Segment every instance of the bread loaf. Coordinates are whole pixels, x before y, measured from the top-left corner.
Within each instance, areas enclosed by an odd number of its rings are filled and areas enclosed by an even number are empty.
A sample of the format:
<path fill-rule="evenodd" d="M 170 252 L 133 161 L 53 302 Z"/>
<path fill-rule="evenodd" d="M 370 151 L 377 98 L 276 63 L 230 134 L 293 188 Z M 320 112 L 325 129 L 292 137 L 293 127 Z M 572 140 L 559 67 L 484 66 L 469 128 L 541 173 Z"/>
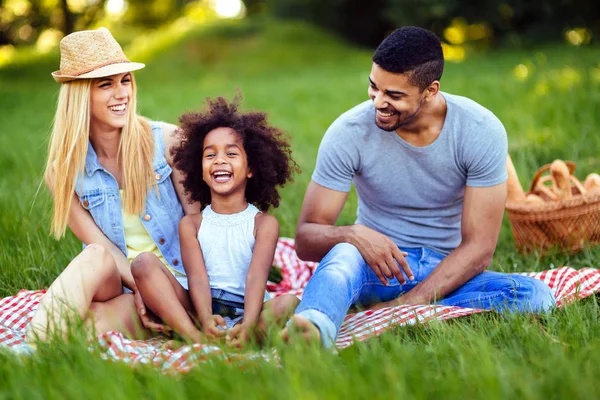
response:
<path fill-rule="evenodd" d="M 600 176 L 596 173 L 590 173 L 586 178 L 583 185 L 589 194 L 600 194 Z"/>
<path fill-rule="evenodd" d="M 528 194 L 526 197 L 526 203 L 531 204 L 541 204 L 545 202 L 541 197 L 535 194 Z"/>
<path fill-rule="evenodd" d="M 572 197 L 571 185 L 570 180 L 570 172 L 568 167 L 564 161 L 560 160 L 555 160 L 550 166 L 550 171 L 553 183 L 552 189 L 559 199 L 568 199 Z"/>
<path fill-rule="evenodd" d="M 507 156 L 506 166 L 508 175 L 507 186 L 508 189 L 507 202 L 518 202 L 525 201 L 526 197 L 522 187 L 519 181 L 517 173 L 512 161 L 510 155 Z"/>

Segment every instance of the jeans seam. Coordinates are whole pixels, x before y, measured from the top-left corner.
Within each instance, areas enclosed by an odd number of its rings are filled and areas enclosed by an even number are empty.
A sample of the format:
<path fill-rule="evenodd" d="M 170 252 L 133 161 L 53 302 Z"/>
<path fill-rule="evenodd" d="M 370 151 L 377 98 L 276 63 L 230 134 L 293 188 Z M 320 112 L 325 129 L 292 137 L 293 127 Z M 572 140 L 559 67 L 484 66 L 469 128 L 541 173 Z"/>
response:
<path fill-rule="evenodd" d="M 459 306 L 463 304 L 471 303 L 475 300 L 480 301 L 485 301 L 499 297 L 503 296 L 505 294 L 501 291 L 495 294 L 483 297 L 478 297 L 475 299 L 462 300 L 457 302 L 453 302 L 452 306 Z"/>
<path fill-rule="evenodd" d="M 504 296 L 507 300 L 511 300 L 513 299 L 509 299 L 504 290 L 500 290 L 495 294 L 477 298 L 478 301 L 485 301 L 496 298 L 500 296 Z M 514 286 L 510 288 L 509 289 L 510 292 L 515 295 L 517 294 L 520 287 L 521 286 L 519 281 L 517 280 L 512 279 L 514 284 Z M 454 306 L 458 306 L 461 304 L 472 303 L 474 299 L 470 299 L 468 300 L 464 300 L 453 303 Z"/>
<path fill-rule="evenodd" d="M 358 289 L 352 293 L 352 295 L 351 299 L 357 298 L 358 297 L 357 294 L 361 292 L 365 285 L 365 283 L 362 283 Z M 352 304 L 352 299 L 351 302 Z"/>

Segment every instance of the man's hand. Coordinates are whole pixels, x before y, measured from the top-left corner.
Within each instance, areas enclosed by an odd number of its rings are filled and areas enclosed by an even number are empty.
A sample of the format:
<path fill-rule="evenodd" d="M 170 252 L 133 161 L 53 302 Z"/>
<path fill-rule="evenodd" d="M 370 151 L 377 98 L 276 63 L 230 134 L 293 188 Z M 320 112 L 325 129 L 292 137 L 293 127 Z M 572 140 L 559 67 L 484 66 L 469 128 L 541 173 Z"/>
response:
<path fill-rule="evenodd" d="M 134 291 L 134 301 L 138 315 L 144 327 L 152 331 L 159 332 L 170 332 L 172 329 L 169 327 L 152 319 L 148 314 L 144 303 L 139 292 L 140 291 Z"/>
<path fill-rule="evenodd" d="M 233 328 L 231 328 L 227 334 L 226 339 L 228 346 L 233 347 L 242 348 L 247 345 L 250 339 L 250 333 L 253 328 L 243 323 L 235 325 Z"/>
<path fill-rule="evenodd" d="M 357 224 L 353 226 L 354 238 L 352 242 L 357 248 L 367 263 L 373 270 L 378 278 L 384 285 L 388 285 L 388 279 L 396 278 L 400 284 L 404 284 L 406 280 L 400 269 L 401 266 L 409 280 L 413 280 L 414 276 L 404 256 L 408 254 L 401 252 L 395 243 L 388 237 L 366 226 Z"/>
<path fill-rule="evenodd" d="M 226 335 L 227 331 L 227 325 L 225 319 L 220 315 L 210 315 L 206 320 L 202 322 L 202 328 L 204 333 L 208 339 L 214 339 Z M 223 329 L 219 329 L 220 326 Z"/>

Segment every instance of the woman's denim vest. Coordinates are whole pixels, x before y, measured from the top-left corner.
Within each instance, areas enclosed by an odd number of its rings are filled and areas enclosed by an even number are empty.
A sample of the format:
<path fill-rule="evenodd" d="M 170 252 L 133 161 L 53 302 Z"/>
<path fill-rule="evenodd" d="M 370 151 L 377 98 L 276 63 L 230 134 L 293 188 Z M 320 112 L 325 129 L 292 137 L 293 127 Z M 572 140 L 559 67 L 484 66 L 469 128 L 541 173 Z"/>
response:
<path fill-rule="evenodd" d="M 146 207 L 140 218 L 144 226 L 164 257 L 175 270 L 184 273 L 181 257 L 178 224 L 184 213 L 174 188 L 170 177 L 172 170 L 164 157 L 165 145 L 162 130 L 158 122 L 151 122 L 154 144 L 154 153 L 153 162 L 154 176 L 157 181 L 158 193 L 153 187 L 148 191 L 146 199 Z M 79 174 L 75 189 L 82 206 L 90 212 L 96 224 L 107 237 L 127 256 L 127 251 L 124 234 L 120 194 L 117 181 L 109 172 L 102 167 L 90 142 L 88 146 L 85 164 L 84 178 Z"/>

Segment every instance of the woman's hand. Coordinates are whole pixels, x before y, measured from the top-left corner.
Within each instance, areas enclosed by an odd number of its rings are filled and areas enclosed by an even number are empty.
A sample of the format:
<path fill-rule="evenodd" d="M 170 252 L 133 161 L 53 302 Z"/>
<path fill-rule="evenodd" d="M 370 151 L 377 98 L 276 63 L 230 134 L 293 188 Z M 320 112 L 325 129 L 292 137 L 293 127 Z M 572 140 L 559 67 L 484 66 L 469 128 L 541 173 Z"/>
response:
<path fill-rule="evenodd" d="M 227 331 L 227 325 L 225 319 L 220 315 L 211 315 L 201 324 L 203 329 L 204 333 L 208 339 L 214 339 L 226 335 Z"/>
<path fill-rule="evenodd" d="M 150 315 L 148 315 L 146 308 L 139 291 L 134 291 L 134 301 L 137 312 L 140 319 L 142 323 L 145 328 L 155 332 L 160 332 L 164 333 L 169 332 L 173 329 L 159 322 L 152 319 Z"/>

